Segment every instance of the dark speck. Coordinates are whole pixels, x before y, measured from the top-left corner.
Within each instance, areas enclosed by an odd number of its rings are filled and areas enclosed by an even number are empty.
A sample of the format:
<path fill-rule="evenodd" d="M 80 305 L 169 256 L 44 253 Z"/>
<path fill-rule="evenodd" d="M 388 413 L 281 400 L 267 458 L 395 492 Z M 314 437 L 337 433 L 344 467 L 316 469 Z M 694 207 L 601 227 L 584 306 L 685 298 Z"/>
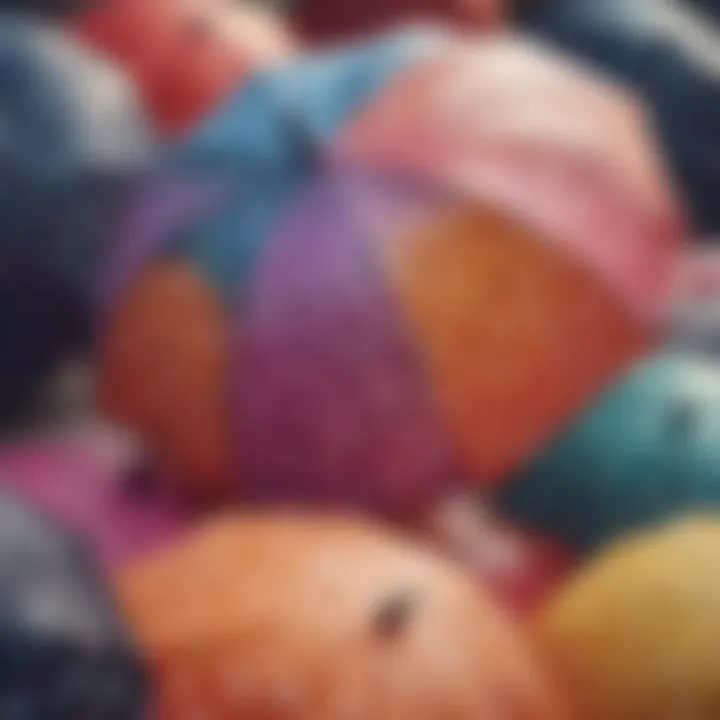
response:
<path fill-rule="evenodd" d="M 153 465 L 144 459 L 132 467 L 128 473 L 124 487 L 124 489 L 129 495 L 136 496 L 146 496 L 152 493 L 155 488 L 155 482 L 154 469 Z"/>
<path fill-rule="evenodd" d="M 392 596 L 381 602 L 373 619 L 373 629 L 376 634 L 384 638 L 391 639 L 400 635 L 405 629 L 410 621 L 415 603 L 413 598 L 408 593 L 403 593 Z"/>
<path fill-rule="evenodd" d="M 673 439 L 687 439 L 694 431 L 698 422 L 698 409 L 695 402 L 689 399 L 679 399 L 668 411 L 666 422 L 667 434 Z"/>

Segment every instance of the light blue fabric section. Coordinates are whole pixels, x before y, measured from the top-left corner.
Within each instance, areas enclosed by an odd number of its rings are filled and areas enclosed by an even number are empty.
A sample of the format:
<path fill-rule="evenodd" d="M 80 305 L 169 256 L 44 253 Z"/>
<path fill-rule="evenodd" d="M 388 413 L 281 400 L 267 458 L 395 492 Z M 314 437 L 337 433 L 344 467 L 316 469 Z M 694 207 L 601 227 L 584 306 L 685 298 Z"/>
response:
<path fill-rule="evenodd" d="M 193 256 L 210 276 L 225 298 L 230 299 L 243 284 L 255 261 L 259 250 L 271 239 L 273 230 L 288 205 L 309 180 L 322 171 L 326 150 L 340 128 L 358 109 L 371 100 L 380 87 L 430 48 L 437 38 L 424 32 L 410 32 L 386 36 L 372 42 L 341 50 L 319 53 L 258 75 L 207 121 L 176 152 L 171 161 L 181 171 L 204 178 L 221 179 L 228 191 L 225 203 L 201 219 L 171 245 L 173 251 Z"/>

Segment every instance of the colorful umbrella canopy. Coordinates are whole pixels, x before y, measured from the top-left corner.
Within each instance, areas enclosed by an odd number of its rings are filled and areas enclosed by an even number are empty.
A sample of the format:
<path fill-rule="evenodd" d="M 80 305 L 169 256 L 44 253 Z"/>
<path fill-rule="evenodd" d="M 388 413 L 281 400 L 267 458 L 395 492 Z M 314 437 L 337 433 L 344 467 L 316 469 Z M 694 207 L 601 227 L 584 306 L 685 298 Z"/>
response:
<path fill-rule="evenodd" d="M 720 523 L 717 516 L 701 516 L 613 544 L 553 598 L 536 619 L 536 637 L 550 668 L 556 671 L 575 701 L 575 717 L 591 720 L 663 720 L 671 718 L 702 720 L 716 716 L 720 681 L 717 650 L 720 628 L 718 624 L 720 600 L 716 571 L 720 556 Z"/>
<path fill-rule="evenodd" d="M 669 353 L 641 363 L 567 429 L 560 439 L 541 452 L 509 483 L 500 491 L 498 500 L 509 514 L 531 527 L 553 533 L 574 547 L 589 549 L 607 541 L 617 534 L 687 510 L 716 506 L 720 500 L 720 480 L 717 469 L 720 458 L 720 369 L 710 361 Z"/>
<path fill-rule="evenodd" d="M 198 530 L 179 543 L 123 569 L 118 584 L 122 606 L 150 664 L 156 687 L 154 717 L 163 720 L 194 714 L 219 720 L 241 717 L 285 718 L 289 720 L 330 720 L 355 714 L 369 720 L 437 718 L 464 720 L 496 716 L 516 716 L 536 720 L 554 720 L 560 717 L 556 700 L 532 654 L 507 619 L 461 569 L 402 537 L 364 522 L 339 516 L 231 515 Z"/>
<path fill-rule="evenodd" d="M 83 40 L 119 61 L 137 83 L 145 106 L 155 125 L 164 136 L 186 132 L 216 107 L 223 104 L 256 68 L 284 60 L 293 55 L 294 43 L 277 18 L 256 5 L 225 0 L 193 0 L 189 2 L 174 0 L 106 0 L 92 3 L 88 9 L 73 19 L 73 29 Z"/>
<path fill-rule="evenodd" d="M 239 488 L 245 497 L 260 501 L 330 501 L 410 514 L 453 488 L 500 480 L 646 346 L 662 307 L 681 227 L 638 108 L 625 94 L 521 43 L 506 39 L 475 45 L 448 36 L 410 33 L 307 59 L 260 76 L 221 111 L 209 119 L 144 190 L 107 264 L 100 383 L 105 407 L 144 435 L 172 467 L 183 470 L 196 490 Z"/>
<path fill-rule="evenodd" d="M 134 102 L 133 92 L 121 77 L 97 59 L 64 38 L 60 32 L 32 19 L 7 16 L 0 18 L 0 106 L 3 122 L 0 140 L 0 324 L 0 415 L 11 415 L 25 403 L 41 377 L 52 369 L 56 361 L 86 340 L 90 324 L 87 314 L 88 296 L 97 255 L 128 177 L 151 160 L 152 140 Z"/>
<path fill-rule="evenodd" d="M 91 556 L 76 537 L 8 492 L 0 493 L 0 581 L 2 585 L 2 600 L 0 604 L 0 715 L 6 717 L 74 719 L 91 716 L 100 720 L 140 720 L 144 711 L 144 678 L 116 610 Z"/>
<path fill-rule="evenodd" d="M 387 79 L 436 41 L 431 37 L 413 32 L 352 48 L 329 56 L 308 57 L 280 71 L 259 76 L 220 111 L 210 118 L 139 191 L 137 201 L 122 226 L 100 282 L 104 319 L 122 325 L 126 316 L 131 336 L 122 328 L 106 328 L 99 387 L 106 407 L 145 436 L 165 462 L 206 487 L 226 486 L 233 473 L 231 421 L 224 390 L 230 370 L 226 315 L 238 291 L 252 273 L 257 253 L 262 249 L 286 205 L 314 172 L 337 127 Z M 202 274 L 176 263 L 160 269 L 159 285 L 154 276 L 127 292 L 148 264 L 177 240 L 186 256 L 208 270 Z M 156 371 L 167 372 L 166 362 L 172 355 L 173 377 L 167 376 L 168 389 L 151 399 Z M 164 336 L 151 355 L 137 350 L 135 332 L 150 338 Z M 132 368 L 142 355 L 153 363 L 137 374 Z M 137 323 L 137 312 L 142 306 L 144 319 Z"/>

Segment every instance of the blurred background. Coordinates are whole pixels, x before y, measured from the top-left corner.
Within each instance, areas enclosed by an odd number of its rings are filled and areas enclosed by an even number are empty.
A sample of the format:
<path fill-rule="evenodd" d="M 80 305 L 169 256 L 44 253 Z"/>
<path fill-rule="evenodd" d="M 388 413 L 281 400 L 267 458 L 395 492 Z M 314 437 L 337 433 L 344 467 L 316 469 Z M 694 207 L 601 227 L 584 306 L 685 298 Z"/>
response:
<path fill-rule="evenodd" d="M 720 56 L 720 3 L 699 0 L 0 0 L 0 720 L 155 719 L 406 720 L 709 720 L 720 708 L 720 590 L 713 578 L 720 556 Z"/>

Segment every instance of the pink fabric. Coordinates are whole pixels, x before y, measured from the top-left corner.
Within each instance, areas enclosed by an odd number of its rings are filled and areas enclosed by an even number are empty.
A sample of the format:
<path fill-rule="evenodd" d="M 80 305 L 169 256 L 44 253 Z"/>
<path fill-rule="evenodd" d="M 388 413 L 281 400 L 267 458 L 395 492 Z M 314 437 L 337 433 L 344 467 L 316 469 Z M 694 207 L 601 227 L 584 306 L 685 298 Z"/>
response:
<path fill-rule="evenodd" d="M 381 177 L 337 173 L 310 189 L 277 232 L 254 279 L 239 303 L 234 327 L 234 393 L 241 483 L 245 497 L 271 503 L 299 501 L 383 511 L 397 516 L 410 516 L 464 483 L 451 441 L 447 438 L 415 348 L 385 282 L 375 246 L 394 241 L 408 214 L 434 201 L 425 191 Z"/>
<path fill-rule="evenodd" d="M 19 444 L 0 448 L 0 483 L 13 488 L 47 512 L 63 521 L 86 537 L 102 562 L 111 566 L 173 537 L 185 527 L 190 518 L 189 513 L 164 498 L 145 495 L 129 489 L 127 480 L 134 461 L 133 456 L 119 439 L 103 430 L 97 429 L 57 438 L 26 440 Z"/>
<path fill-rule="evenodd" d="M 64 437 L 26 441 L 17 445 L 0 447 L 0 483 L 15 490 L 45 511 L 68 524 L 86 538 L 108 571 L 127 560 L 174 539 L 192 524 L 193 514 L 164 497 L 129 489 L 127 480 L 135 459 L 115 436 L 99 428 Z M 571 555 L 551 540 L 526 534 L 495 519 L 470 540 L 469 556 L 464 559 L 473 568 L 478 579 L 508 608 L 521 614 L 531 611 L 567 576 L 574 564 Z"/>
<path fill-rule="evenodd" d="M 639 110 L 624 94 L 544 52 L 501 38 L 478 47 L 452 45 L 397 80 L 346 127 L 334 146 L 335 162 L 397 169 L 435 180 L 506 209 L 546 232 L 546 240 L 587 268 L 621 298 L 630 312 L 653 324 L 666 313 L 665 298 L 684 233 L 683 223 Z"/>
<path fill-rule="evenodd" d="M 519 558 L 515 566 L 495 571 L 489 568 L 481 569 L 479 574 L 482 580 L 506 607 L 522 615 L 530 613 L 539 607 L 563 582 L 571 573 L 575 566 L 575 560 L 568 550 L 551 539 L 528 534 L 515 530 L 510 532 L 518 547 Z"/>
<path fill-rule="evenodd" d="M 528 532 L 503 518 L 487 503 L 474 496 L 457 496 L 437 507 L 430 519 L 429 534 L 474 571 L 475 576 L 506 608 L 520 615 L 531 613 L 565 580 L 575 567 L 576 559 L 568 549 L 550 537 Z"/>

